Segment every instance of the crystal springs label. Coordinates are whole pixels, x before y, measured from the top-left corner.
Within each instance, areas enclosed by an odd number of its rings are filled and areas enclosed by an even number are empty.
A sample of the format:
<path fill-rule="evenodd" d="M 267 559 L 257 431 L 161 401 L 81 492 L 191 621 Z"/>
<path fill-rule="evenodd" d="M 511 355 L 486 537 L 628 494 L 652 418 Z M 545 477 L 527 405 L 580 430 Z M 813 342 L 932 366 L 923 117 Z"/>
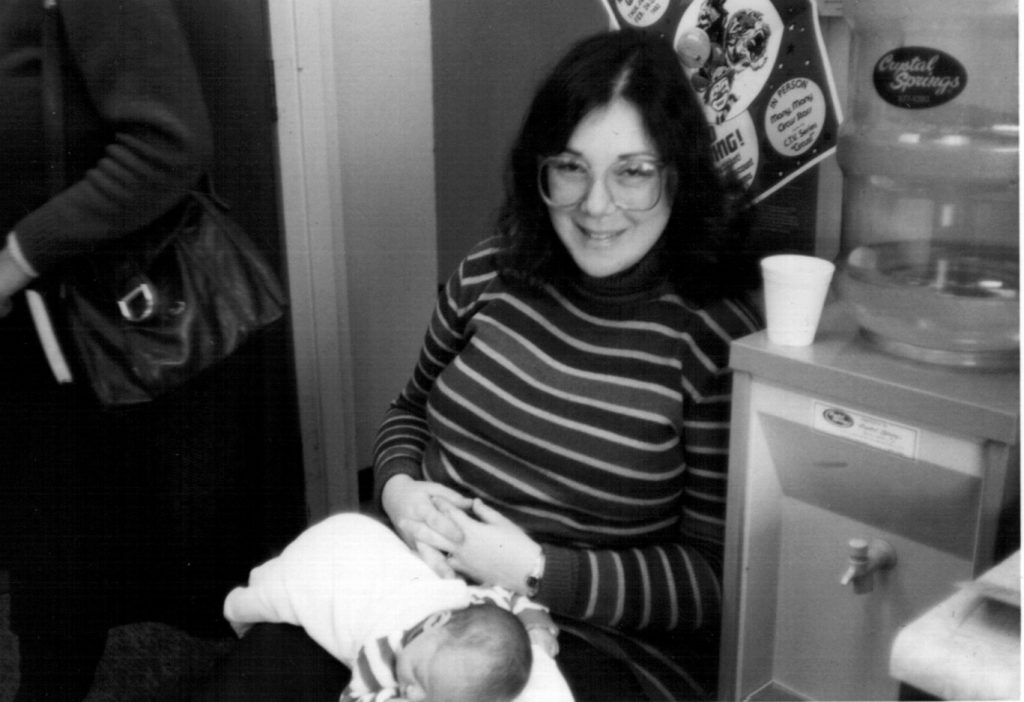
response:
<path fill-rule="evenodd" d="M 941 105 L 957 97 L 966 88 L 967 74 L 963 65 L 952 56 L 940 50 L 926 47 L 902 47 L 893 50 L 882 56 L 876 64 L 873 73 L 874 86 L 880 97 L 891 105 L 908 109 L 920 109 Z"/>

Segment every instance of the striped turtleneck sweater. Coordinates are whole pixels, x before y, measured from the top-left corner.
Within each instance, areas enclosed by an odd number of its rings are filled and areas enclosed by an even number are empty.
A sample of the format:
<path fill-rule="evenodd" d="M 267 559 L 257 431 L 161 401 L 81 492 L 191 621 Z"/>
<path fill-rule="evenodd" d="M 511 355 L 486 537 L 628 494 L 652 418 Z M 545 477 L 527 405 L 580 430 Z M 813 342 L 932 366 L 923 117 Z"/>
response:
<path fill-rule="evenodd" d="M 411 477 L 442 483 L 496 507 L 544 546 L 548 562 L 537 599 L 557 614 L 562 631 L 584 636 L 602 650 L 629 663 L 653 699 L 700 695 L 701 687 L 672 649 L 674 642 L 717 631 L 719 620 L 731 377 L 727 367 L 729 341 L 757 330 L 758 314 L 746 303 L 728 299 L 697 308 L 680 296 L 649 256 L 629 270 L 610 278 L 574 280 L 533 289 L 507 282 L 496 270 L 497 240 L 487 240 L 467 255 L 440 294 L 413 377 L 386 413 L 374 448 L 377 491 L 395 474 L 408 471 L 411 458 L 422 470 Z"/>

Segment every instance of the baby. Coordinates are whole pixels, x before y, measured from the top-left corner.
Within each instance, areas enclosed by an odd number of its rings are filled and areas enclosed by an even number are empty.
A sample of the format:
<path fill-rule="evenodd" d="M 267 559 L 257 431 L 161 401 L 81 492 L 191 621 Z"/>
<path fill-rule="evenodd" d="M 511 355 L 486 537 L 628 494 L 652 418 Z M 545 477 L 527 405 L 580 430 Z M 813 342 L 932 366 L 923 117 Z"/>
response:
<path fill-rule="evenodd" d="M 374 645 L 364 646 L 352 668 L 353 678 L 341 697 L 341 702 L 376 702 L 398 698 L 411 702 L 450 700 L 454 702 L 484 700 L 507 702 L 514 699 L 526 685 L 532 661 L 530 645 L 523 626 L 511 613 L 493 604 L 475 604 L 463 609 L 445 611 L 432 616 L 405 634 L 395 647 L 385 636 Z"/>
<path fill-rule="evenodd" d="M 342 697 L 343 702 L 380 702 L 397 698 L 415 702 L 430 700 L 492 700 L 506 702 L 519 695 L 527 681 L 534 658 L 527 629 L 538 635 L 552 637 L 557 631 L 545 608 L 507 590 L 471 586 L 460 579 L 441 579 L 388 528 L 363 514 L 338 514 L 305 530 L 276 557 L 252 570 L 247 586 L 235 588 L 225 599 L 224 614 L 240 636 L 256 622 L 281 622 L 302 626 L 313 639 L 352 670 L 352 680 Z M 554 655 L 553 638 L 549 648 L 535 647 L 533 651 Z"/>

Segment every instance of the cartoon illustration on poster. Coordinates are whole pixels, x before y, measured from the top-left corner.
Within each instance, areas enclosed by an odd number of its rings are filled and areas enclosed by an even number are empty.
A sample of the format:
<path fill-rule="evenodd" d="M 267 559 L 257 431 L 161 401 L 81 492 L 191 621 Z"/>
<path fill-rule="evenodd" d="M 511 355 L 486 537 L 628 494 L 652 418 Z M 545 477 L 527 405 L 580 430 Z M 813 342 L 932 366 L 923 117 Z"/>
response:
<path fill-rule="evenodd" d="M 682 51 L 680 56 L 692 85 L 704 104 L 709 122 L 719 124 L 746 110 L 764 87 L 776 61 L 784 30 L 781 19 L 770 0 L 696 0 L 686 9 L 672 42 L 676 49 L 694 47 L 700 52 Z"/>
<path fill-rule="evenodd" d="M 612 27 L 632 26 L 660 35 L 672 43 L 715 135 L 714 152 L 717 165 L 734 173 L 751 190 L 756 202 L 768 197 L 834 151 L 841 113 L 820 32 L 814 0 L 605 0 Z"/>

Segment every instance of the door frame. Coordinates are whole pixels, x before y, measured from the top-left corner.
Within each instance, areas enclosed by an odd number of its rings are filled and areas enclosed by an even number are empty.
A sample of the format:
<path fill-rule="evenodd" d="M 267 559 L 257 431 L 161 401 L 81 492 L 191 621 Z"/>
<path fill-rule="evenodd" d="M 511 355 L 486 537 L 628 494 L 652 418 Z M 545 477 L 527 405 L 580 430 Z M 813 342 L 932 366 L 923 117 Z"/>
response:
<path fill-rule="evenodd" d="M 344 219 L 342 215 L 342 181 L 339 160 L 339 111 L 334 87 L 333 0 L 267 0 L 278 118 L 277 128 L 283 232 L 284 232 L 307 509 L 311 523 L 335 511 L 358 509 L 358 481 L 354 431 L 353 352 L 348 304 Z"/>

